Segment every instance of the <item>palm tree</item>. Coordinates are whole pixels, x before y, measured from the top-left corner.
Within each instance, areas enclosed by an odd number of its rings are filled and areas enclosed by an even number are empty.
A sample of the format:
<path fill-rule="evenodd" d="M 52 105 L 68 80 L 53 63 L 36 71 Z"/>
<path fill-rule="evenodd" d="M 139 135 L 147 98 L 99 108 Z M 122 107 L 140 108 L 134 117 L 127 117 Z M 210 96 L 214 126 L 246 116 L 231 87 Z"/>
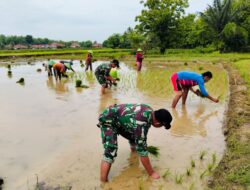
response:
<path fill-rule="evenodd" d="M 232 0 L 214 0 L 213 6 L 210 5 L 204 13 L 200 13 L 201 18 L 205 21 L 210 28 L 213 29 L 216 34 L 217 38 L 219 39 L 221 38 L 221 34 L 224 28 L 229 22 L 233 22 L 236 15 L 238 11 L 238 9 L 233 11 L 232 6 Z"/>

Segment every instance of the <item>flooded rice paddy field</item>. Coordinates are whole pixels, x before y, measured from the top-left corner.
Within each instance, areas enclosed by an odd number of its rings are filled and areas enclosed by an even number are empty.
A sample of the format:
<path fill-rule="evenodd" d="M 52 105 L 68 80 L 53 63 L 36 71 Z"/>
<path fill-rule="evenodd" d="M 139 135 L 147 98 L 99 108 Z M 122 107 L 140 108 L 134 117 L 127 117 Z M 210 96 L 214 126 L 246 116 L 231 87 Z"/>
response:
<path fill-rule="evenodd" d="M 24 61 L 20 64 L 11 63 L 12 76 L 7 75 L 8 70 L 7 66 L 8 62 L 0 63 L 0 131 L 0 161 L 0 175 L 5 181 L 4 189 L 21 190 L 34 189 L 37 180 L 44 187 L 71 187 L 75 190 L 84 189 L 149 189 L 202 189 L 209 175 L 209 170 L 213 169 L 215 164 L 221 159 L 225 146 L 224 138 L 222 130 L 224 113 L 228 91 L 228 82 L 227 75 L 220 64 L 190 62 L 187 66 L 182 63 L 160 62 L 147 62 L 143 66 L 141 73 L 137 73 L 134 62 L 123 62 L 119 71 L 120 82 L 117 87 L 111 87 L 104 96 L 100 94 L 100 86 L 95 78 L 94 73 L 84 72 L 84 68 L 80 66 L 79 61 L 74 61 L 73 67 L 77 73 L 69 73 L 70 78 L 63 78 L 61 82 L 56 82 L 54 78 L 48 77 L 42 65 L 47 60 L 28 63 Z M 147 103 L 155 109 L 166 108 L 173 114 L 174 119 L 170 130 L 151 128 L 148 135 L 148 145 L 160 147 L 160 156 L 157 158 L 150 156 L 153 167 L 163 176 L 160 180 L 150 180 L 135 154 L 131 154 L 127 141 L 120 137 L 119 144 L 118 156 L 110 172 L 110 182 L 104 185 L 99 183 L 99 166 L 103 151 L 99 128 L 96 127 L 98 116 L 104 108 L 115 103 Z M 208 100 L 199 98 L 190 92 L 186 107 L 182 107 L 180 101 L 175 111 L 170 108 L 171 102 L 174 95 L 170 81 L 171 73 L 183 70 L 201 72 L 211 70 L 214 76 L 212 80 L 206 84 L 209 93 L 216 97 L 220 96 L 220 103 L 216 104 Z M 76 79 L 81 79 L 88 89 L 76 88 L 75 83 Z M 22 85 L 15 82 L 23 77 L 26 82 Z M 94 69 L 102 62 L 93 63 Z M 38 68 L 42 68 L 42 72 L 37 72 Z M 204 159 L 199 159 L 204 152 Z M 185 173 L 191 172 L 190 177 Z M 191 163 L 195 164 L 194 168 Z"/>

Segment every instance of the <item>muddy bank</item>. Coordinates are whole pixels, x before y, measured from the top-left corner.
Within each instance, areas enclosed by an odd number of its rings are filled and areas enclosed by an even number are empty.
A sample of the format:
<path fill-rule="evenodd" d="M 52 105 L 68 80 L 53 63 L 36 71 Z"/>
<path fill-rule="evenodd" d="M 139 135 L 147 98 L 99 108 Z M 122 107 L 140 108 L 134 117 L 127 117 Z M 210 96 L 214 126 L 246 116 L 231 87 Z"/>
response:
<path fill-rule="evenodd" d="M 247 87 L 244 81 L 240 76 L 237 70 L 228 64 L 224 64 L 225 69 L 227 70 L 229 75 L 230 89 L 230 97 L 229 104 L 225 126 L 224 132 L 226 139 L 227 148 L 223 157 L 215 171 L 212 179 L 209 185 L 211 189 L 240 190 L 246 190 L 250 188 L 250 122 L 250 99 L 247 93 Z"/>

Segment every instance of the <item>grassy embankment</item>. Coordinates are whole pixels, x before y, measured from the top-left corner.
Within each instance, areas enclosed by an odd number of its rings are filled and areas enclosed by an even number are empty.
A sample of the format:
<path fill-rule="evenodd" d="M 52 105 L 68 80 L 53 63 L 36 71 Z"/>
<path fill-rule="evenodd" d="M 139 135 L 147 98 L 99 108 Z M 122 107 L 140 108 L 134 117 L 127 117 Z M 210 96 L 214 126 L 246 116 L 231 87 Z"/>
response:
<path fill-rule="evenodd" d="M 211 185 L 211 189 L 215 189 L 218 190 L 222 189 L 229 190 L 250 190 L 250 59 L 235 62 L 231 64 L 225 64 L 225 67 L 229 73 L 230 81 L 230 92 L 231 92 L 228 111 L 227 115 L 226 126 L 226 135 L 227 149 L 219 165 L 214 173 L 214 177 L 213 182 Z"/>

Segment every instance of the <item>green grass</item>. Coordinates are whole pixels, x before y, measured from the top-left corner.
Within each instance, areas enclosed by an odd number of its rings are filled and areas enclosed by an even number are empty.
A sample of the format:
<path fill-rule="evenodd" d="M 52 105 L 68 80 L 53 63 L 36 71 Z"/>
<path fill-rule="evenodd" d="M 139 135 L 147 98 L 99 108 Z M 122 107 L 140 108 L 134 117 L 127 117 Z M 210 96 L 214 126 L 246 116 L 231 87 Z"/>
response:
<path fill-rule="evenodd" d="M 250 59 L 246 60 L 241 60 L 234 63 L 233 64 L 234 67 L 239 71 L 241 76 L 247 84 L 248 88 L 248 96 L 250 96 Z"/>

